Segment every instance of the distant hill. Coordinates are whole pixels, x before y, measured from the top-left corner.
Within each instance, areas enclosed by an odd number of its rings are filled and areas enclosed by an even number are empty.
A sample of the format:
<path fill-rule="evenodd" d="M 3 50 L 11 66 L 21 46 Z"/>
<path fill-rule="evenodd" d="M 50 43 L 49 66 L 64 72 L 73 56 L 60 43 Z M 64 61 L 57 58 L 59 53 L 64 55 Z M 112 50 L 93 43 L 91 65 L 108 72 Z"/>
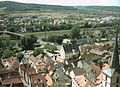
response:
<path fill-rule="evenodd" d="M 117 11 L 118 12 L 119 11 L 120 13 L 120 7 L 114 6 L 67 6 L 53 5 L 49 5 L 37 4 L 33 4 L 21 3 L 9 1 L 1 1 L 0 4 L 0 8 L 4 8 L 5 6 L 5 9 L 3 10 L 8 11 L 20 11 L 35 10 L 83 10 L 98 11 Z"/>
<path fill-rule="evenodd" d="M 53 5 L 49 5 L 37 4 L 33 4 L 21 3 L 9 1 L 3 1 L 1 2 L 0 3 L 0 9 L 2 7 L 6 7 L 6 9 L 4 10 L 9 11 L 20 11 L 33 10 L 74 10 L 77 9 L 70 6 L 65 6 Z"/>
<path fill-rule="evenodd" d="M 75 6 L 73 7 L 79 10 L 83 10 L 96 11 L 114 11 L 118 12 L 119 11 L 120 13 L 120 7 L 118 6 Z"/>

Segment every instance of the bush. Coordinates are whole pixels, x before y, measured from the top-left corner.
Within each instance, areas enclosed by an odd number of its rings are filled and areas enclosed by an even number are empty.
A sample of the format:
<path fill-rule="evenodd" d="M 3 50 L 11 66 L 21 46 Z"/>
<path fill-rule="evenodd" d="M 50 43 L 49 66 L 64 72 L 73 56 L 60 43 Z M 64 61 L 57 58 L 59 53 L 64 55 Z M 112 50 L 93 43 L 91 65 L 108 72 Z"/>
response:
<path fill-rule="evenodd" d="M 37 43 L 37 39 L 39 39 L 37 37 L 33 35 L 28 35 L 30 36 L 25 36 L 21 38 L 21 43 L 20 44 L 23 50 L 32 50 L 34 48 L 34 44 Z"/>
<path fill-rule="evenodd" d="M 2 56 L 3 59 L 5 59 L 13 55 L 13 52 L 9 49 L 5 49 L 7 50 L 3 51 Z"/>
<path fill-rule="evenodd" d="M 34 58 L 35 57 L 39 55 L 39 54 L 43 54 L 44 53 L 43 49 L 39 48 L 37 49 L 35 49 L 33 53 Z"/>
<path fill-rule="evenodd" d="M 45 50 L 46 48 L 48 52 L 52 52 L 53 53 L 56 49 L 57 51 L 57 47 L 54 45 L 48 43 L 44 46 Z"/>
<path fill-rule="evenodd" d="M 63 39 L 71 37 L 66 34 L 65 34 L 62 36 L 52 35 L 48 36 L 47 41 L 50 42 L 56 43 L 61 45 L 63 40 Z"/>

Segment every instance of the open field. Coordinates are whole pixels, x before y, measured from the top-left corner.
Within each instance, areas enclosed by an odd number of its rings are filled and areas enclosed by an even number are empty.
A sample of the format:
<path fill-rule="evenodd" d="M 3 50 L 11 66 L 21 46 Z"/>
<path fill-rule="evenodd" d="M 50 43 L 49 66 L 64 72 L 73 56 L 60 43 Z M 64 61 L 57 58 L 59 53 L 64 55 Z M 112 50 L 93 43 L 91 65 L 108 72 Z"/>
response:
<path fill-rule="evenodd" d="M 46 34 L 47 36 L 52 35 L 57 35 L 70 34 L 70 30 L 57 30 L 53 31 L 46 31 Z M 108 29 L 112 29 L 112 27 L 106 28 L 108 27 L 102 27 L 98 28 L 85 28 L 87 29 L 81 28 L 82 31 L 89 32 L 93 32 L 95 30 Z M 22 33 L 20 34 L 27 35 L 32 35 L 30 34 L 34 35 L 39 36 L 44 36 L 45 34 L 45 32 L 28 32 L 26 33 Z"/>
<path fill-rule="evenodd" d="M 46 31 L 46 35 L 45 32 L 38 32 L 26 33 L 22 33 L 20 34 L 27 35 L 33 35 L 37 36 L 39 40 L 40 40 L 45 37 L 45 34 L 47 38 L 49 35 L 58 35 L 59 36 L 65 34 L 70 34 L 70 30 L 58 30 L 56 31 Z"/>
<path fill-rule="evenodd" d="M 46 31 L 46 34 L 47 36 L 52 35 L 57 35 L 70 34 L 70 30 L 59 30 L 55 31 Z M 30 33 L 22 33 L 20 34 L 27 35 L 32 35 L 30 34 L 34 35 L 39 36 L 44 36 L 45 32 L 30 32 L 32 33 L 28 32 Z"/>

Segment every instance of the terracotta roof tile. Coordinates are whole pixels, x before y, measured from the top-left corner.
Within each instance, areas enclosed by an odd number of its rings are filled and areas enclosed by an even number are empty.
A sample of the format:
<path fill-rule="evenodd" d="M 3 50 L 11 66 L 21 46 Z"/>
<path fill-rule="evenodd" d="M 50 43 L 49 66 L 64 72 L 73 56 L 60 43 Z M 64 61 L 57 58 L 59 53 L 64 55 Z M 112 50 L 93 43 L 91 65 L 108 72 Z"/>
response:
<path fill-rule="evenodd" d="M 22 83 L 22 82 L 20 78 L 21 77 L 16 77 L 18 78 L 8 78 L 3 80 L 2 83 L 3 85 L 7 84 L 11 84 L 11 83 L 15 84 Z"/>
<path fill-rule="evenodd" d="M 85 75 L 78 75 L 80 76 L 75 76 L 75 78 L 74 78 L 78 86 L 79 87 L 86 87 L 88 81 L 87 80 L 84 76 Z"/>
<path fill-rule="evenodd" d="M 45 78 L 47 81 L 47 85 L 50 86 L 53 84 L 53 81 L 51 77 L 47 74 L 45 77 Z"/>

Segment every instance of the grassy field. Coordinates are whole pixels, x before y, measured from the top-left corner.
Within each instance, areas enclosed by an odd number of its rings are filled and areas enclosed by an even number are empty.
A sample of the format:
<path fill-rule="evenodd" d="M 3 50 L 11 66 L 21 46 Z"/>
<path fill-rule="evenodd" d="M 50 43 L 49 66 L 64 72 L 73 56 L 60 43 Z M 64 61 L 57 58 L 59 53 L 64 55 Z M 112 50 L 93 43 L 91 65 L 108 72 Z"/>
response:
<path fill-rule="evenodd" d="M 70 30 L 58 30 L 56 31 L 46 31 L 46 36 L 53 35 L 57 35 L 70 34 Z M 32 33 L 28 32 L 30 33 L 22 33 L 20 34 L 27 35 L 32 35 L 30 34 L 34 35 L 39 36 L 44 36 L 45 34 L 45 32 L 30 32 Z"/>
<path fill-rule="evenodd" d="M 46 31 L 46 34 L 47 36 L 52 35 L 57 35 L 70 34 L 70 30 L 56 30 L 52 31 Z M 107 29 L 113 29 L 109 27 L 110 28 L 105 27 L 101 27 L 99 28 L 85 28 L 87 29 L 81 28 L 81 31 L 90 32 L 92 32 L 96 30 Z M 26 35 L 31 35 L 31 34 L 39 36 L 44 36 L 45 34 L 45 32 L 29 32 L 25 33 L 21 33 L 21 34 Z"/>
<path fill-rule="evenodd" d="M 45 32 L 32 32 L 22 33 L 20 34 L 27 35 L 34 35 L 38 37 L 38 39 L 41 39 L 45 37 L 45 34 L 47 38 L 49 35 L 55 35 L 62 36 L 64 34 L 70 34 L 70 30 L 57 30 L 55 31 L 46 31 L 46 35 Z M 85 32 L 83 31 L 90 33 L 88 34 L 93 34 L 95 30 L 107 29 L 111 29 L 113 28 L 102 27 L 100 28 L 89 28 L 83 29 L 85 28 L 81 29 L 80 33 L 81 32 Z"/>

